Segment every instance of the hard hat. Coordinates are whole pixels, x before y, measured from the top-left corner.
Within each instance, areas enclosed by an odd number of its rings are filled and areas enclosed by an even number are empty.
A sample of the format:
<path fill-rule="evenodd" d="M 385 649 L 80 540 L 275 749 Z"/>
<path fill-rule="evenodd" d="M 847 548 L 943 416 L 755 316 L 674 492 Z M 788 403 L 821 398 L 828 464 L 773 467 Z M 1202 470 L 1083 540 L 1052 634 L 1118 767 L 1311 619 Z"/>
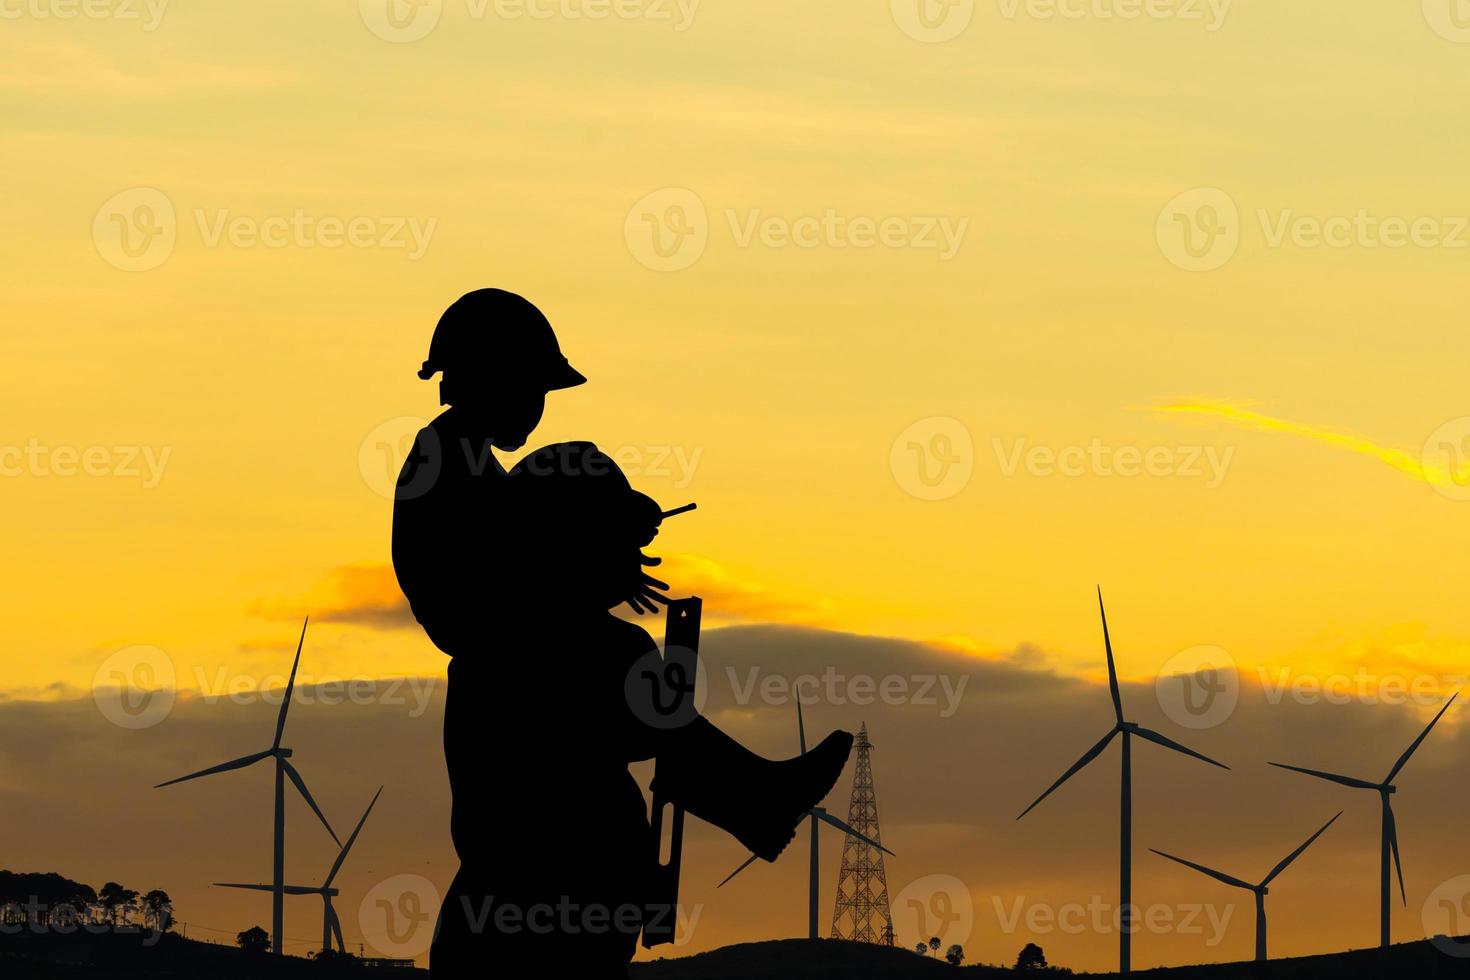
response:
<path fill-rule="evenodd" d="M 544 315 L 531 303 L 519 295 L 498 289 L 488 288 L 472 291 L 459 298 L 441 316 L 431 341 L 428 357 L 417 374 L 426 381 L 436 373 L 471 366 L 479 370 L 495 369 L 544 385 L 547 391 L 569 388 L 585 383 L 587 379 L 572 367 L 561 352 L 554 331 Z"/>

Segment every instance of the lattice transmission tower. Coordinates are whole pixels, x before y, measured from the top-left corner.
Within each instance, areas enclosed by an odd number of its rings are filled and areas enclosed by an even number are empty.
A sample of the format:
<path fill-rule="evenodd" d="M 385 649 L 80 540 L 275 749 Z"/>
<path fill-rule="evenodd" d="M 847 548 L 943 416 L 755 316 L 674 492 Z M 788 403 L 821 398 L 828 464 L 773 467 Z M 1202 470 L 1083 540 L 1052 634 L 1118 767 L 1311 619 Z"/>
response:
<path fill-rule="evenodd" d="M 893 929 L 882 852 L 848 834 L 844 841 L 831 934 L 833 938 L 888 945 L 893 945 Z M 870 756 L 872 747 L 864 722 L 856 739 L 857 759 L 847 822 L 853 829 L 882 844 Z"/>

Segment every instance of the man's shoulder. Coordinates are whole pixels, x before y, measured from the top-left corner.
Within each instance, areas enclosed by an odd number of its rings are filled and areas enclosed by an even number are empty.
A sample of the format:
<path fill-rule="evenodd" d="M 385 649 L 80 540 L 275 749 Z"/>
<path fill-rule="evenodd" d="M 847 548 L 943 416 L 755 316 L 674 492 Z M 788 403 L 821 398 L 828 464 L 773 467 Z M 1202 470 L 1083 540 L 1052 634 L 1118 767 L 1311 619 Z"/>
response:
<path fill-rule="evenodd" d="M 474 439 L 465 435 L 448 417 L 447 412 L 420 428 L 406 456 L 397 482 L 397 497 L 399 501 L 419 499 L 457 487 L 473 486 L 480 487 L 487 483 L 501 484 L 507 474 L 495 455 L 489 439 Z"/>

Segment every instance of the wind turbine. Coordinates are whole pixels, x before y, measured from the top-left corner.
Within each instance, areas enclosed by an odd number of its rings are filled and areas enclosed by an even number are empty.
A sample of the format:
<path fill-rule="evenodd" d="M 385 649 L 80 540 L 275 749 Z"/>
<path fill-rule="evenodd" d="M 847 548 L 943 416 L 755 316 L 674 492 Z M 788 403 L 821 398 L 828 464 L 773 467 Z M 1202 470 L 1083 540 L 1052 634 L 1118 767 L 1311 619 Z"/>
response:
<path fill-rule="evenodd" d="M 1258 884 L 1252 884 L 1224 873 L 1164 852 L 1150 848 L 1154 853 L 1229 885 L 1251 891 L 1255 894 L 1256 914 L 1256 948 L 1255 959 L 1259 962 L 1267 961 L 1267 925 L 1264 900 L 1269 891 L 1269 884 L 1313 843 L 1342 815 L 1340 811 L 1321 828 L 1275 866 L 1269 874 Z"/>
<path fill-rule="evenodd" d="M 892 856 L 897 856 L 878 842 L 860 833 L 845 822 L 833 816 L 824 808 L 818 806 L 810 809 L 806 817 L 810 826 L 809 899 L 809 938 L 815 940 L 819 938 L 818 914 L 819 898 L 819 822 L 825 822 L 864 843 Z M 801 755 L 805 755 L 808 751 L 805 736 L 801 704 L 798 696 L 797 703 L 798 725 Z M 722 887 L 748 867 L 758 858 L 752 854 L 748 859 L 723 880 L 718 887 Z"/>
<path fill-rule="evenodd" d="M 1390 851 L 1397 874 L 1403 901 L 1407 905 L 1394 815 L 1391 807 L 1390 796 L 1397 791 L 1393 781 L 1439 720 L 1459 696 L 1457 691 L 1444 705 L 1424 730 L 1399 758 L 1382 782 L 1378 783 L 1347 776 L 1277 763 L 1271 765 L 1355 788 L 1374 790 L 1379 793 L 1381 802 L 1381 858 L 1380 881 L 1381 914 L 1380 921 L 1380 947 L 1387 948 L 1390 944 L 1390 908 L 1391 904 L 1390 865 Z"/>
<path fill-rule="evenodd" d="M 1015 819 L 1020 820 L 1072 776 L 1097 758 L 1117 735 L 1122 735 L 1120 844 L 1120 973 L 1129 973 L 1131 966 L 1131 839 L 1132 815 L 1131 780 L 1131 738 L 1136 736 L 1223 769 L 1230 768 L 1182 745 L 1159 733 L 1125 720 L 1100 587 L 1098 597 L 1104 635 L 1111 696 L 1116 716 L 1115 726 Z"/>
<path fill-rule="evenodd" d="M 382 792 L 380 787 L 346 843 L 342 848 L 321 886 L 315 887 L 286 885 L 283 892 L 288 895 L 321 895 L 324 904 L 323 939 L 322 950 L 331 950 L 334 935 L 339 952 L 347 952 L 339 919 L 334 909 L 332 899 L 340 894 L 339 890 L 331 886 Z M 219 887 L 259 891 L 273 891 L 273 886 L 261 884 L 215 883 Z"/>
<path fill-rule="evenodd" d="M 293 754 L 291 749 L 282 747 L 282 740 L 309 617 L 304 624 L 287 687 L 278 717 L 274 741 L 269 749 L 246 756 L 160 784 L 154 788 L 160 788 L 219 773 L 245 768 L 266 759 L 275 759 L 273 915 L 273 954 L 283 955 L 285 812 L 284 781 L 289 778 L 340 848 L 341 842 L 307 788 L 305 782 L 289 760 Z"/>

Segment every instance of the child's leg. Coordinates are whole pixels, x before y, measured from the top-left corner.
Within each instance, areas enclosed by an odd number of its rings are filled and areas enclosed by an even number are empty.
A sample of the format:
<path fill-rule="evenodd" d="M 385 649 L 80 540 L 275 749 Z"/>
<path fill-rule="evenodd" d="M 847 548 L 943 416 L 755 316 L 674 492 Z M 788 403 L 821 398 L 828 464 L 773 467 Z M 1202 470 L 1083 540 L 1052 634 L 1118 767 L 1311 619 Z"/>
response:
<path fill-rule="evenodd" d="M 842 773 L 854 739 L 848 732 L 835 732 L 805 755 L 778 762 L 754 754 L 700 715 L 688 724 L 656 734 L 658 774 L 654 787 L 698 817 L 729 832 L 760 857 L 772 862 L 791 839 L 801 818 L 827 795 Z"/>

